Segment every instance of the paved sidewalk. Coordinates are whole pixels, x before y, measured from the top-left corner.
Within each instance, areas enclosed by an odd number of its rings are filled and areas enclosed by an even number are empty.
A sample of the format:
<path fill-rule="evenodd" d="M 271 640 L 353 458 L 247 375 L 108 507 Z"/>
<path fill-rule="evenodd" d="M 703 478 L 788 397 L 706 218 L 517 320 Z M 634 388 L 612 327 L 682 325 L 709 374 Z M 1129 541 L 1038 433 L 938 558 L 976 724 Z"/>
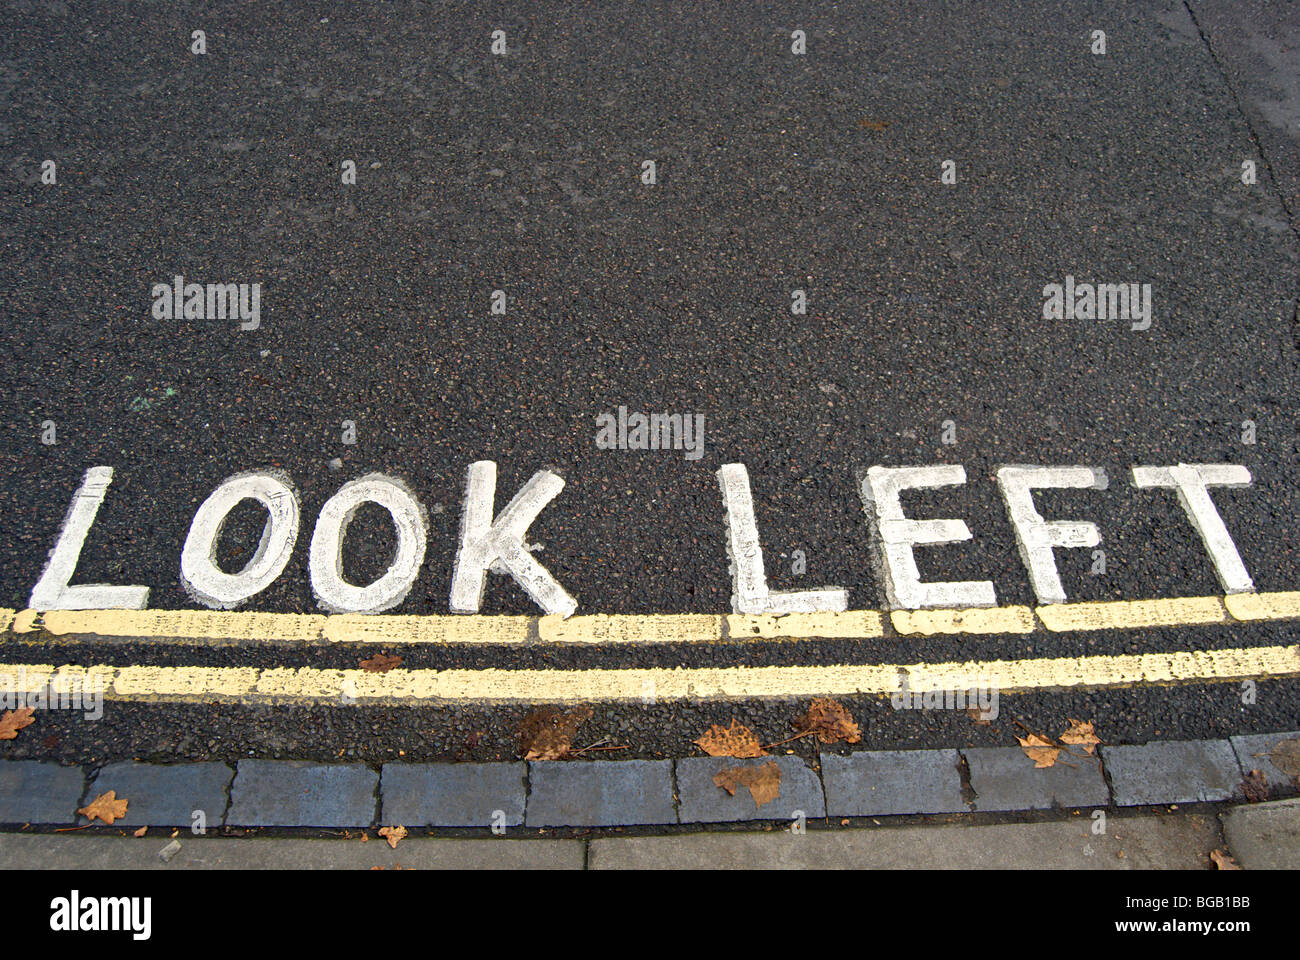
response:
<path fill-rule="evenodd" d="M 1105 834 L 1092 834 L 1092 821 L 1086 817 L 1057 822 L 968 826 L 919 826 L 803 834 L 725 834 L 592 840 L 589 864 L 592 869 L 672 869 L 684 864 L 709 869 L 1083 869 L 1200 869 L 1210 866 L 1209 851 L 1221 847 L 1219 826 L 1214 815 L 1191 814 L 1168 817 L 1151 816 L 1112 822 Z"/>
<path fill-rule="evenodd" d="M 234 838 L 180 836 L 178 849 L 165 861 L 159 853 L 174 842 L 164 834 L 135 837 L 0 834 L 0 864 L 16 869 L 390 869 L 794 869 L 955 869 L 1184 870 L 1213 869 L 1210 852 L 1227 850 L 1244 869 L 1300 869 L 1300 801 L 1291 800 L 1239 807 L 1110 817 L 1103 832 L 1095 832 L 1097 820 L 1083 816 L 1049 822 L 964 825 L 854 827 L 793 834 L 788 828 L 749 832 L 585 839 L 404 838 L 394 850 L 380 839 Z"/>
<path fill-rule="evenodd" d="M 1251 868 L 1266 869 L 1300 869 L 1300 800 L 1289 800 L 1251 806 L 1233 808 L 1223 815 L 1225 837 L 1238 862 Z"/>

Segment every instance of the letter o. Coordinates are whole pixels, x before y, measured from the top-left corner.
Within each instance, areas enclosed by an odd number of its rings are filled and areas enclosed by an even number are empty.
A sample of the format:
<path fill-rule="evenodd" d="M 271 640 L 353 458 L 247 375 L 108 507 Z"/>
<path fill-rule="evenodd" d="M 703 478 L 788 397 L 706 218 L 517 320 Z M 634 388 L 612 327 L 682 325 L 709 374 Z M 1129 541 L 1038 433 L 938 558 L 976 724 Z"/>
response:
<path fill-rule="evenodd" d="M 424 508 L 401 481 L 377 472 L 345 484 L 322 508 L 314 529 L 309 551 L 309 574 L 313 592 L 322 608 L 335 613 L 379 613 L 399 605 L 412 587 L 422 565 L 426 549 L 426 516 Z M 370 585 L 359 587 L 344 580 L 342 570 L 342 542 L 348 526 L 359 507 L 365 502 L 373 502 L 385 508 L 392 517 L 397 536 L 395 555 L 387 571 Z"/>
<path fill-rule="evenodd" d="M 233 476 L 221 483 L 200 506 L 193 519 L 181 554 L 181 583 L 194 599 L 210 608 L 230 610 L 265 589 L 282 573 L 292 553 L 298 533 L 300 512 L 297 495 L 286 477 L 269 472 L 250 472 Z M 215 556 L 221 530 L 231 510 L 244 499 L 254 499 L 265 508 L 268 515 L 257 550 L 247 564 L 237 573 L 227 574 L 217 566 Z"/>

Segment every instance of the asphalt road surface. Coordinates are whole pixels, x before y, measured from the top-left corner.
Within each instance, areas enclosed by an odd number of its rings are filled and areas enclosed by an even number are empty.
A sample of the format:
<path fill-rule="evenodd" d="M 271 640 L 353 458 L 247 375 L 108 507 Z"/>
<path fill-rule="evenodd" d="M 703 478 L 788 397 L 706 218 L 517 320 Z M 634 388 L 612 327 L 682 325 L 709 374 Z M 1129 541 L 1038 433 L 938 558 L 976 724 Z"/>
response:
<path fill-rule="evenodd" d="M 470 463 L 497 463 L 496 511 L 544 468 L 566 482 L 526 532 L 533 556 L 587 614 L 731 613 L 732 590 L 719 468 L 746 465 L 771 590 L 846 589 L 850 610 L 883 609 L 887 600 L 859 484 L 869 466 L 961 464 L 967 483 L 904 495 L 909 517 L 964 519 L 974 539 L 916 550 L 923 581 L 992 580 L 1001 606 L 1037 603 L 994 473 L 1004 463 L 1102 467 L 1109 487 L 1037 492 L 1044 517 L 1095 522 L 1104 551 L 1057 549 L 1056 562 L 1070 602 L 1223 595 L 1213 564 L 1172 491 L 1134 488 L 1132 465 L 1239 463 L 1254 482 L 1212 498 L 1258 591 L 1300 590 L 1300 462 L 1297 458 L 1297 269 L 1300 252 L 1300 17 L 1292 4 L 1211 2 L 1091 3 L 599 4 L 8 3 L 0 30 L 0 352 L 0 607 L 25 608 L 86 470 L 114 470 L 72 582 L 148 586 L 150 609 L 196 609 L 180 578 L 180 553 L 198 506 L 230 475 L 271 468 L 293 482 L 303 526 L 285 571 L 241 610 L 321 613 L 307 570 L 315 517 L 344 483 L 378 471 L 403 482 L 427 511 L 427 555 L 396 614 L 447 614 Z M 352 705 L 112 702 L 96 724 L 54 710 L 5 749 L 8 756 L 74 759 L 513 758 L 523 704 Z M 1108 631 L 661 645 L 385 645 L 410 668 L 712 667 L 1008 660 L 1294 644 L 1294 628 L 1283 622 Z M 1295 729 L 1300 681 L 1262 680 L 1252 704 L 1236 682 L 1050 691 L 1005 697 L 999 722 L 976 727 L 962 711 L 894 711 L 882 697 L 844 697 L 873 749 L 1011 743 L 1015 719 L 1042 730 L 1085 716 L 1108 743 Z M 794 701 L 740 698 L 722 701 L 598 702 L 582 736 L 629 746 L 612 757 L 687 755 L 707 723 L 741 719 L 769 742 L 789 737 Z M 347 645 L 57 642 L 40 634 L 4 642 L 4 663 L 352 668 L 361 654 Z M 1151 285 L 1151 319 L 1044 317 L 1045 285 L 1074 282 Z M 599 419 L 620 410 L 703 417 L 702 450 L 606 449 Z M 387 513 L 371 503 L 358 510 L 343 541 L 342 578 L 365 585 L 386 571 L 398 539 Z M 183 283 L 260 284 L 256 317 L 176 316 L 167 287 Z M 265 513 L 246 500 L 222 527 L 216 558 L 233 573 L 255 552 Z M 542 613 L 511 575 L 488 576 L 482 615 Z"/>

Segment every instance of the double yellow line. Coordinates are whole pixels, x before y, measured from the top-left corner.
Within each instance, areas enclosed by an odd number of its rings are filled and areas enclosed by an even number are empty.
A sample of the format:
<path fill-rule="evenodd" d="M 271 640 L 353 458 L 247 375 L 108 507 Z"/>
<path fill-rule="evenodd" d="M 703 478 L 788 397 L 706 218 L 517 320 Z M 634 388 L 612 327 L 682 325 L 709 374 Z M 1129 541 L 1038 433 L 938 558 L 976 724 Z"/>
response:
<path fill-rule="evenodd" d="M 101 683 L 107 698 L 116 700 L 266 703 L 301 702 L 363 702 L 403 704 L 774 698 L 888 694 L 898 690 L 904 673 L 911 691 L 963 689 L 976 684 L 996 684 L 1001 692 L 1300 677 L 1300 648 L 1293 645 L 1122 655 L 933 663 L 703 668 L 390 670 L 384 673 L 306 668 L 0 665 L 0 688 L 35 690 L 48 683 Z M 1292 592 L 961 610 L 822 613 L 775 616 L 685 614 L 554 617 L 496 616 L 312 615 L 199 611 L 0 611 L 0 629 L 11 643 L 55 638 L 203 644 L 239 643 L 318 644 L 572 644 L 723 643 L 749 640 L 884 637 L 887 626 L 900 636 L 948 634 L 1013 634 L 1195 626 L 1300 618 L 1300 591 Z"/>

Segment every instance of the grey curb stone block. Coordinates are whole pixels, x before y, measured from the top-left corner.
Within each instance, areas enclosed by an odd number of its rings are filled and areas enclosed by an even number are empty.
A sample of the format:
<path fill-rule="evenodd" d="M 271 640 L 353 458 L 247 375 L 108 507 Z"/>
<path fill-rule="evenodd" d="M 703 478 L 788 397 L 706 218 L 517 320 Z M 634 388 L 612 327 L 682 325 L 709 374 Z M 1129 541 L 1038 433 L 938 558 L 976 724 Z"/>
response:
<path fill-rule="evenodd" d="M 825 817 L 825 801 L 821 784 L 816 772 L 800 757 L 788 755 L 748 760 L 716 757 L 698 757 L 678 760 L 676 767 L 679 802 L 679 817 L 681 823 L 708 823 L 755 820 L 794 820 L 794 811 L 799 810 L 808 818 Z M 748 788 L 741 786 L 733 797 L 713 782 L 713 776 L 723 769 L 749 766 L 760 767 L 769 762 L 776 762 L 781 776 L 778 797 L 757 808 Z"/>
<path fill-rule="evenodd" d="M 857 816 L 969 812 L 970 808 L 962 798 L 957 750 L 937 750 L 881 751 L 860 751 L 845 756 L 829 753 L 822 754 L 822 771 L 828 814 L 832 816 Z"/>
<path fill-rule="evenodd" d="M 603 826 L 676 823 L 671 776 L 672 761 L 621 760 L 617 761 L 544 761 L 530 763 L 531 790 L 527 804 L 525 822 L 527 826 Z"/>
<path fill-rule="evenodd" d="M 290 761 L 246 760 L 239 762 L 231 790 L 231 805 L 226 824 L 240 826 L 272 826 L 362 827 L 371 825 L 375 819 L 378 773 L 361 764 L 324 764 Z"/>
<path fill-rule="evenodd" d="M 1232 737 L 1231 741 L 1243 773 L 1253 769 L 1259 769 L 1264 773 L 1270 796 L 1289 796 L 1300 790 L 1295 778 L 1278 769 L 1270 760 L 1268 755 L 1277 744 L 1285 740 L 1300 738 L 1300 731 L 1273 734 L 1249 735 Z"/>
<path fill-rule="evenodd" d="M 125 826 L 191 826 L 193 810 L 203 810 L 206 827 L 219 828 L 226 808 L 227 790 L 235 772 L 225 763 L 188 763 L 171 765 L 124 762 L 105 766 L 100 770 L 87 795 L 91 799 L 109 790 L 114 790 L 117 798 L 128 800 L 127 815 L 114 821 Z"/>
<path fill-rule="evenodd" d="M 1100 747 L 1106 769 L 1110 775 L 1116 804 L 1120 806 L 1218 801 L 1230 798 L 1240 785 L 1242 775 L 1232 744 L 1226 740 L 1199 740 L 1195 741 L 1160 741 L 1141 745 Z"/>
<path fill-rule="evenodd" d="M 1059 761 L 1053 767 L 1037 768 L 1019 747 L 967 748 L 962 751 L 969 765 L 971 785 L 975 793 L 974 810 L 979 811 L 1042 809 L 1065 807 L 1109 806 L 1110 795 L 1098 761 L 1069 758 L 1066 762 L 1074 764 L 1072 768 Z"/>
<path fill-rule="evenodd" d="M 65 767 L 57 764 L 37 761 L 2 761 L 0 765 L 0 822 L 13 823 L 71 824 L 77 821 L 76 810 L 79 806 L 85 784 L 84 772 L 78 767 Z"/>
<path fill-rule="evenodd" d="M 385 764 L 381 771 L 381 822 L 388 824 L 460 827 L 487 827 L 494 825 L 494 813 L 499 810 L 504 814 L 503 826 L 519 826 L 524 820 L 526 764 L 520 763 L 404 763 Z"/>

